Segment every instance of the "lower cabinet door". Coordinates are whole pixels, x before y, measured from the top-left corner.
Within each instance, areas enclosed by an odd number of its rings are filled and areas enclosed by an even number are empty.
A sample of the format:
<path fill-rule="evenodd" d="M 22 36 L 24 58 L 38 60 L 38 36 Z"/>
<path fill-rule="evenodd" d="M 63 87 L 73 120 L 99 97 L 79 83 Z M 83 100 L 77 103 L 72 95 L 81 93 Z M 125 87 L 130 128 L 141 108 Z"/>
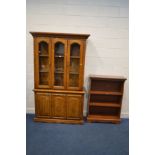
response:
<path fill-rule="evenodd" d="M 36 93 L 35 96 L 35 106 L 36 116 L 39 117 L 50 117 L 51 113 L 51 108 L 50 104 L 51 102 L 51 97 L 50 93 Z"/>
<path fill-rule="evenodd" d="M 83 96 L 81 95 L 67 95 L 67 119 L 82 119 L 83 113 L 82 108 L 83 110 Z"/>
<path fill-rule="evenodd" d="M 66 119 L 66 95 L 62 94 L 52 94 L 52 101 L 53 107 L 52 105 L 53 109 L 53 118 L 57 118 Z"/>

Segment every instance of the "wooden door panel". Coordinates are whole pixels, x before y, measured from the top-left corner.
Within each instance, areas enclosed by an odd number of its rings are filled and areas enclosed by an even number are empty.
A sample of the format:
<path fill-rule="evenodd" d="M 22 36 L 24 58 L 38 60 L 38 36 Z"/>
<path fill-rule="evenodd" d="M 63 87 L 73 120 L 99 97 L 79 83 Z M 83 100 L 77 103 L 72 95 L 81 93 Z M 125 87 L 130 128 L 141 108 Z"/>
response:
<path fill-rule="evenodd" d="M 82 108 L 83 110 L 82 105 L 83 107 L 82 100 L 82 96 L 80 95 L 67 95 L 67 119 L 81 119 L 82 117 L 82 112 L 83 114 Z"/>
<path fill-rule="evenodd" d="M 67 89 L 74 90 L 82 90 L 83 83 L 82 76 L 83 78 L 83 73 L 84 67 L 83 69 L 84 63 L 84 42 L 80 40 L 68 40 L 68 46 L 67 63 Z"/>
<path fill-rule="evenodd" d="M 66 104 L 65 99 L 66 101 L 66 96 L 62 94 L 53 94 L 52 96 L 53 110 L 53 117 L 57 118 L 61 118 L 65 119 L 66 117 Z"/>
<path fill-rule="evenodd" d="M 59 38 L 55 38 L 53 39 L 52 40 L 52 63 L 53 61 L 52 66 L 53 70 L 52 74 L 53 80 L 53 84 L 52 84 L 54 89 L 66 89 L 66 65 L 67 49 L 67 40 L 65 39 Z"/>
<path fill-rule="evenodd" d="M 35 38 L 34 51 L 34 66 L 35 76 L 34 74 L 35 80 L 35 87 L 38 88 L 50 88 L 51 86 L 51 67 L 50 63 L 51 51 L 50 53 L 51 46 L 50 39 L 45 37 L 38 37 L 40 38 Z"/>
<path fill-rule="evenodd" d="M 51 113 L 50 114 L 51 110 L 51 105 L 50 107 L 51 99 L 51 95 L 48 93 L 36 93 L 35 98 L 36 113 L 37 117 L 49 117 Z"/>

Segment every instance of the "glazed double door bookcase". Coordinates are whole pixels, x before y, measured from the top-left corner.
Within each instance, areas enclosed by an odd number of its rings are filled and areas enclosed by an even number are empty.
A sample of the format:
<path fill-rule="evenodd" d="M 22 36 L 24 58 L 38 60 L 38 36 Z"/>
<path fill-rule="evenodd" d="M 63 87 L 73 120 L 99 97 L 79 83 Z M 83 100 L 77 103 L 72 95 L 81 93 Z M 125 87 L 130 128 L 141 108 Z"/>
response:
<path fill-rule="evenodd" d="M 47 38 L 38 38 L 36 41 L 36 52 L 36 67 L 39 66 L 36 69 L 36 75 L 39 75 L 37 80 L 36 83 L 36 87 L 39 88 L 45 88 L 62 89 L 81 90 L 83 86 L 82 87 L 82 83 L 81 79 L 83 79 L 83 57 L 84 52 L 83 51 L 83 45 L 82 41 L 76 40 L 70 40 L 55 38 L 51 39 Z"/>
<path fill-rule="evenodd" d="M 85 52 L 86 44 L 86 39 L 90 36 L 87 34 L 73 34 L 57 33 L 31 32 L 34 39 L 34 76 L 35 90 L 34 88 L 35 96 L 35 111 L 36 115 L 35 120 L 37 121 L 50 122 L 58 122 L 77 123 L 82 122 L 83 104 L 83 100 L 84 92 L 83 88 L 84 72 Z"/>

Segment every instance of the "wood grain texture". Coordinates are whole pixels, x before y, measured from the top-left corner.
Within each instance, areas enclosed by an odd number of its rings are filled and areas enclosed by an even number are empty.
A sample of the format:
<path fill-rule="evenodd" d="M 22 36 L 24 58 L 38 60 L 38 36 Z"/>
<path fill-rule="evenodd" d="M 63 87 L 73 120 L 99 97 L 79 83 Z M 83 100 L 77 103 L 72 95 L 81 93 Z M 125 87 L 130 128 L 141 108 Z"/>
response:
<path fill-rule="evenodd" d="M 86 39 L 91 35 L 89 34 L 82 34 L 68 33 L 64 33 L 50 32 L 29 32 L 31 33 L 33 37 L 45 37 L 60 38 L 64 38 L 79 39 Z"/>
<path fill-rule="evenodd" d="M 82 90 L 83 84 L 83 79 L 82 81 L 83 75 L 83 71 L 84 67 L 83 69 L 84 64 L 83 63 L 83 59 L 85 59 L 84 57 L 84 53 L 83 44 L 84 42 L 80 40 L 68 40 L 68 47 L 67 62 L 67 89 L 70 90 Z M 70 74 L 69 75 L 70 71 L 71 67 L 70 69 L 71 58 L 70 55 L 71 49 L 71 45 L 75 43 L 78 44 L 80 47 L 80 52 L 79 50 L 80 54 L 79 52 L 80 57 L 79 68 L 79 73 L 78 86 L 75 87 L 71 86 L 70 85 L 70 79 L 71 81 Z"/>
<path fill-rule="evenodd" d="M 53 118 L 59 118 L 66 119 L 66 96 L 63 94 L 52 94 L 52 98 L 53 110 Z"/>
<path fill-rule="evenodd" d="M 50 117 L 51 107 L 50 105 L 51 101 L 51 97 L 49 93 L 48 94 L 46 93 L 36 93 L 35 98 L 35 104 L 36 108 L 35 106 L 36 112 L 36 116 L 39 117 Z"/>
<path fill-rule="evenodd" d="M 53 66 L 52 64 L 53 72 L 52 71 L 53 82 L 53 88 L 56 89 L 66 89 L 66 73 L 67 75 L 66 71 L 67 65 L 66 60 L 67 62 L 66 58 L 67 60 L 66 56 L 67 58 L 67 40 L 62 38 L 56 38 L 52 39 L 52 48 L 53 46 L 52 51 L 53 55 L 52 56 L 52 62 Z M 55 86 L 54 83 L 55 77 L 54 73 L 55 67 L 55 44 L 57 43 L 62 43 L 64 46 L 64 67 L 63 78 L 64 76 L 63 81 L 63 86 Z"/>
<path fill-rule="evenodd" d="M 92 79 L 96 79 L 101 80 L 99 79 L 111 80 L 124 81 L 127 79 L 123 76 L 119 76 L 109 75 L 97 75 L 91 74 L 88 76 Z"/>
<path fill-rule="evenodd" d="M 58 93 L 71 94 L 83 94 L 87 91 L 83 90 L 79 91 L 71 90 L 60 90 L 46 89 L 35 89 L 32 91 L 37 92 L 45 92 Z"/>
<path fill-rule="evenodd" d="M 50 53 L 51 53 L 50 49 L 51 45 L 50 40 L 49 38 L 42 37 L 38 38 L 35 38 L 34 43 L 34 61 L 35 69 L 34 67 L 35 71 L 34 69 L 35 84 L 35 88 L 50 88 L 50 82 L 52 79 L 51 80 L 51 75 L 49 71 L 48 78 L 48 82 L 45 86 L 45 84 L 40 84 L 40 75 L 39 68 L 40 64 L 39 55 L 39 45 L 42 41 L 43 42 L 47 43 L 48 47 L 48 55 L 50 58 Z M 48 59 L 48 65 L 50 65 L 50 59 Z"/>
<path fill-rule="evenodd" d="M 119 117 L 115 116 L 100 116 L 94 115 L 90 115 L 87 117 L 87 121 L 91 123 L 94 122 L 107 122 L 116 123 L 120 123 L 120 121 L 121 121 Z"/>
<path fill-rule="evenodd" d="M 67 119 L 82 119 L 82 111 L 83 107 L 82 100 L 83 99 L 81 95 L 67 95 Z"/>
<path fill-rule="evenodd" d="M 82 124 L 85 122 L 82 120 L 76 120 L 72 119 L 74 120 L 61 119 L 57 119 L 49 118 L 51 119 L 45 118 L 40 118 L 36 117 L 35 116 L 34 121 L 39 122 L 52 123 L 58 123 L 71 124 Z"/>
<path fill-rule="evenodd" d="M 35 110 L 36 116 L 35 121 L 51 122 L 70 123 L 82 123 L 83 115 L 83 98 L 85 91 L 83 87 L 84 77 L 84 65 L 85 59 L 86 39 L 91 35 L 87 34 L 60 33 L 46 32 L 30 32 L 34 39 L 34 82 L 35 104 Z M 59 52 L 62 50 L 64 52 Z"/>
<path fill-rule="evenodd" d="M 121 119 L 120 118 L 121 109 L 122 103 L 123 91 L 124 87 L 124 83 L 126 79 L 124 77 L 102 76 L 93 76 L 91 75 L 89 79 L 89 91 L 88 110 L 88 116 L 87 120 L 90 122 L 106 122 L 119 123 Z"/>

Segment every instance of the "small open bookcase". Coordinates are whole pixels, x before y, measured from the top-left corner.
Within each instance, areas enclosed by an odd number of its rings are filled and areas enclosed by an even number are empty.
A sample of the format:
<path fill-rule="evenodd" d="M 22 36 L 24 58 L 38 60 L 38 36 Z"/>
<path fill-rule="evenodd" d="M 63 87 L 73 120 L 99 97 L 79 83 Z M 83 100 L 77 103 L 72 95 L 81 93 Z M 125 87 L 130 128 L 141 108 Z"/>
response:
<path fill-rule="evenodd" d="M 88 122 L 106 122 L 119 123 L 120 121 L 120 117 L 122 101 L 124 87 L 124 83 L 126 79 L 124 77 L 112 76 L 95 76 L 91 75 L 89 79 L 89 90 L 88 109 L 88 116 L 87 118 Z"/>

